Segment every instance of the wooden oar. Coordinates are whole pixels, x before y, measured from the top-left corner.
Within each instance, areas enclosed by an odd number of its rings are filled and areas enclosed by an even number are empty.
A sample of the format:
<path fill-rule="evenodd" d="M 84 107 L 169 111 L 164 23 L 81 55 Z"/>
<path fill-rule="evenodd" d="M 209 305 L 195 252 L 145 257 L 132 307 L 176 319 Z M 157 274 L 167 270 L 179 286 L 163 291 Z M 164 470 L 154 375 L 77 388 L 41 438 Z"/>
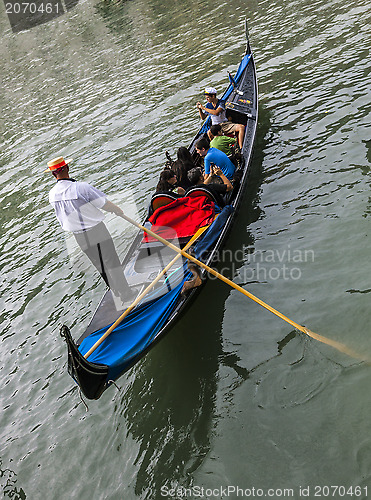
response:
<path fill-rule="evenodd" d="M 90 349 L 84 356 L 85 359 L 89 357 L 99 346 L 125 318 L 148 293 L 161 278 L 174 264 L 181 256 L 181 253 L 178 253 L 146 288 L 134 301 L 120 316 L 102 336 L 98 340 Z M 184 250 L 187 250 L 203 233 L 209 226 L 204 226 L 199 229 L 184 247 Z"/>
<path fill-rule="evenodd" d="M 182 255 L 199 266 L 207 270 L 211 274 L 215 276 L 233 288 L 237 290 L 274 314 L 308 336 L 333 347 L 338 350 L 354 358 L 364 361 L 371 362 L 366 356 L 357 353 L 342 343 L 332 340 L 317 334 L 293 321 L 263 301 L 213 269 L 187 253 L 185 249 L 181 250 L 171 243 L 147 228 L 138 223 L 123 213 L 119 215 L 133 225 L 142 230 L 173 250 Z"/>

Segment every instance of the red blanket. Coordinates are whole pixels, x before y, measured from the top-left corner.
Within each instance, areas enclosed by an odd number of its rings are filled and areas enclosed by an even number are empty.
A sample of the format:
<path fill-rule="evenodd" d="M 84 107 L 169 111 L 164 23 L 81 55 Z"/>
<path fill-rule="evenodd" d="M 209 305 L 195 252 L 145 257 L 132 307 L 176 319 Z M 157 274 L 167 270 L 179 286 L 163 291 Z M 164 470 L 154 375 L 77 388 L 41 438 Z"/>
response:
<path fill-rule="evenodd" d="M 207 197 L 201 196 L 197 197 L 188 197 L 180 198 L 163 207 L 159 207 L 149 219 L 152 224 L 151 230 L 166 239 L 174 238 L 174 230 L 178 238 L 193 236 L 200 227 L 211 224 L 215 216 L 215 210 L 214 203 L 208 200 Z M 155 241 L 155 238 L 145 234 L 144 239 L 145 242 Z"/>

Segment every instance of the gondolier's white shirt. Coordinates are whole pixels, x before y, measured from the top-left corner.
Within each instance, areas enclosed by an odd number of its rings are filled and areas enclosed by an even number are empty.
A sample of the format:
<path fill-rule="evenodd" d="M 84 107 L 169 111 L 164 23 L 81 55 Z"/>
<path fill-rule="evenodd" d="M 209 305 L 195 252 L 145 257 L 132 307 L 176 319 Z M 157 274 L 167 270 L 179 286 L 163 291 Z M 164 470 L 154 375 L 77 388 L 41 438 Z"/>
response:
<path fill-rule="evenodd" d="M 49 201 L 55 210 L 56 216 L 62 227 L 66 231 L 70 231 L 74 233 L 78 233 L 95 226 L 106 218 L 101 209 L 107 201 L 106 195 L 86 182 L 71 181 L 62 179 L 57 181 L 56 185 L 52 188 L 49 194 Z"/>

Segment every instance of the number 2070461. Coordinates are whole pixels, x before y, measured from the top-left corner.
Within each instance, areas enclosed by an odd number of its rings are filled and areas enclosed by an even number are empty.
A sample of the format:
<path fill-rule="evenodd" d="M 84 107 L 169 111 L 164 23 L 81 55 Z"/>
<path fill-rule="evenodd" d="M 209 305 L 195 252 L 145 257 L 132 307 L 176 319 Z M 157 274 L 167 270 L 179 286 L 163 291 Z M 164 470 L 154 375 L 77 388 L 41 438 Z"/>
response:
<path fill-rule="evenodd" d="M 347 488 L 343 486 L 314 486 L 314 497 L 334 497 L 338 498 L 347 497 L 353 497 L 357 498 L 358 497 L 367 498 L 368 492 L 368 486 L 363 487 L 359 486 L 352 486 Z"/>
<path fill-rule="evenodd" d="M 59 10 L 60 6 L 58 3 L 43 3 L 39 4 L 32 2 L 15 2 L 11 3 L 9 2 L 5 4 L 6 12 L 8 14 L 24 14 L 31 13 L 29 14 L 43 13 L 50 14 L 54 13 L 55 14 L 60 14 Z"/>

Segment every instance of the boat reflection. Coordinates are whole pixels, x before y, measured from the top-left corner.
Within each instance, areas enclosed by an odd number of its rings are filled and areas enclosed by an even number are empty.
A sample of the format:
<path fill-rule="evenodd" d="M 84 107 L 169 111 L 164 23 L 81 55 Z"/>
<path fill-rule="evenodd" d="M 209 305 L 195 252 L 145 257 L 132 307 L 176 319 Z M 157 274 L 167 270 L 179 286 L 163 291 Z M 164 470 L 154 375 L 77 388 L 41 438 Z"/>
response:
<path fill-rule="evenodd" d="M 117 406 L 118 418 L 124 417 L 128 429 L 132 436 L 140 445 L 135 461 L 139 468 L 136 476 L 135 493 L 146 498 L 155 498 L 160 495 L 161 487 L 179 484 L 189 486 L 190 474 L 199 467 L 210 448 L 215 410 L 219 362 L 222 351 L 221 330 L 223 319 L 223 305 L 229 292 L 222 286 L 210 293 L 215 284 L 206 284 L 198 299 L 165 339 L 142 360 L 135 368 L 135 377 L 133 383 L 126 391 Z"/>

